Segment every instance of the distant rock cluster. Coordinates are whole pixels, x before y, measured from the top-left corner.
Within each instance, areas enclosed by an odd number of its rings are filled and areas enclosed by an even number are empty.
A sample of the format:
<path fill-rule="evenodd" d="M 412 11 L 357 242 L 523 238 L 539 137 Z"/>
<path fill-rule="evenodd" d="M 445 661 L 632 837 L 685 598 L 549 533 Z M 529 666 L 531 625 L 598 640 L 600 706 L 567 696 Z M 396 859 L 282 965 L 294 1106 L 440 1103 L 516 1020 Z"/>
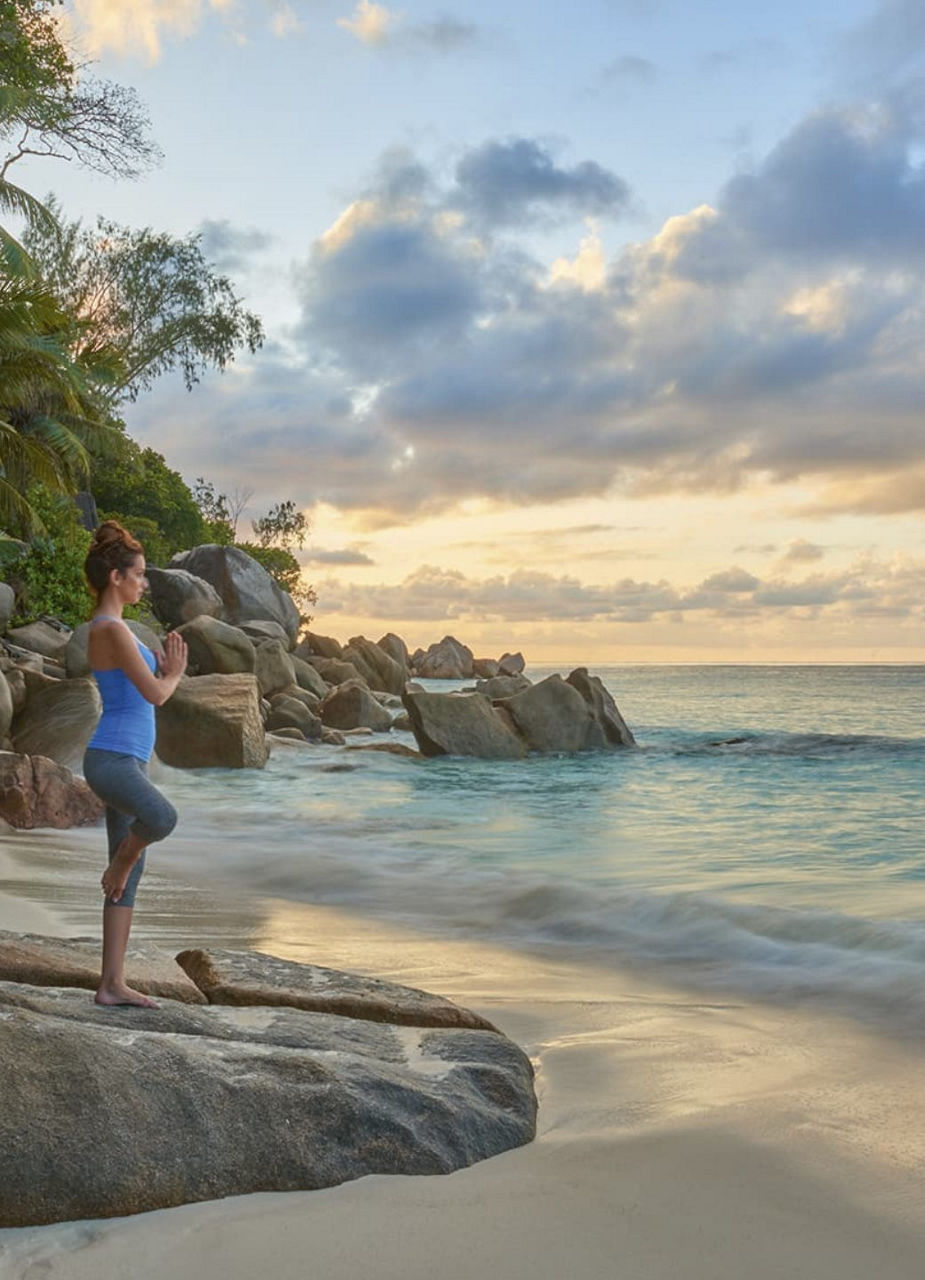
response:
<path fill-rule="evenodd" d="M 633 736 L 601 681 L 582 669 L 533 684 L 526 675 L 523 654 L 506 652 L 499 659 L 479 657 L 452 635 L 410 654 L 404 639 L 390 632 L 375 642 L 357 635 L 346 643 L 309 631 L 299 637 L 299 611 L 258 562 L 237 548 L 208 544 L 177 555 L 166 569 L 148 568 L 153 616 L 160 628 L 178 630 L 189 647 L 189 671 L 172 697 L 157 712 L 157 757 L 173 767 L 262 768 L 271 750 L 319 743 L 382 750 L 417 759 L 442 754 L 514 759 L 531 753 L 587 751 L 634 746 Z M 99 807 L 82 782 L 67 773 L 78 766 L 100 714 L 100 698 L 87 661 L 88 622 L 72 631 L 53 617 L 11 629 L 13 590 L 0 582 L 0 811 L 13 826 L 64 825 L 98 820 Z M 161 647 L 161 636 L 149 626 L 130 620 L 130 629 L 155 652 Z M 437 693 L 416 681 L 476 681 L 463 691 Z M 418 751 L 393 738 L 393 730 L 413 733 Z M 383 735 L 377 743 L 356 742 L 371 735 Z"/>

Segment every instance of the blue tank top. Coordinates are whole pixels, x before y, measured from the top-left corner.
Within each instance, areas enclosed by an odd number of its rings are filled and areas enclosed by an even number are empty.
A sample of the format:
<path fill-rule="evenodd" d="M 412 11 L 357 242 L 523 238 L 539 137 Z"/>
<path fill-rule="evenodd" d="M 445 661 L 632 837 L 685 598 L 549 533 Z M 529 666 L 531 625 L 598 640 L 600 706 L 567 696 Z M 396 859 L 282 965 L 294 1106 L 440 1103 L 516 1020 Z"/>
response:
<path fill-rule="evenodd" d="M 147 762 L 153 751 L 156 734 L 154 706 L 145 699 L 120 667 L 107 670 L 91 669 L 99 690 L 103 705 L 102 714 L 88 748 L 105 750 L 130 755 Z M 156 672 L 157 664 L 154 653 L 136 637 L 134 637 L 141 653 L 152 674 Z"/>

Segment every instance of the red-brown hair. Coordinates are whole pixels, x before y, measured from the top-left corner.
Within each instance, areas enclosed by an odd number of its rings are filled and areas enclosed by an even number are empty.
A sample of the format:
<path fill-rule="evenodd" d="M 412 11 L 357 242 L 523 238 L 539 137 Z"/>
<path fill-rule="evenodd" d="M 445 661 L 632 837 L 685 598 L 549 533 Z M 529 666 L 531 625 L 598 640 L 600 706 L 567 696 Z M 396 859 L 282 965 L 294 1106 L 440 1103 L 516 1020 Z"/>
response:
<path fill-rule="evenodd" d="M 108 520 L 103 522 L 95 532 L 94 540 L 88 551 L 84 566 L 85 575 L 92 590 L 98 597 L 108 584 L 111 572 L 115 569 L 124 574 L 143 553 L 142 544 L 116 520 Z"/>

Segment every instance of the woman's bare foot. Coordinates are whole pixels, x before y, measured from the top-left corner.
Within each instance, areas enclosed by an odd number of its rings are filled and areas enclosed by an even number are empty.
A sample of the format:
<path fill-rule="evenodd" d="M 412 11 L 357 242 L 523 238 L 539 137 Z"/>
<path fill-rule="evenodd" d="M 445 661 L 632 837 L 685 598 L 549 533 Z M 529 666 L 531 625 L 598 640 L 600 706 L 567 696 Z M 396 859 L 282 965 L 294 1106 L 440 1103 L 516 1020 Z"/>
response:
<path fill-rule="evenodd" d="M 102 886 L 108 900 L 116 904 L 123 894 L 129 876 L 143 849 L 136 848 L 131 836 L 127 836 L 120 845 L 107 867 L 101 879 Z"/>
<path fill-rule="evenodd" d="M 94 999 L 96 1004 L 109 1007 L 113 1006 L 128 1005 L 155 1009 L 159 1007 L 156 1001 L 144 994 L 124 984 L 101 986 L 97 989 Z"/>

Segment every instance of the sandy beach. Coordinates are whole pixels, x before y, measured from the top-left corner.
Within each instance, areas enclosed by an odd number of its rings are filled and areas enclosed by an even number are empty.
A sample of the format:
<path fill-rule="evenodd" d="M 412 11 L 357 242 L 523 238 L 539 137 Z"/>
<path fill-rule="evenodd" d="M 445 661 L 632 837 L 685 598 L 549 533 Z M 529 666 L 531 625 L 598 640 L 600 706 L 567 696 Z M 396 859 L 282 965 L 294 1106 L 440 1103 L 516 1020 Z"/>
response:
<path fill-rule="evenodd" d="M 836 1017 L 728 1001 L 708 1001 L 579 962 L 564 952 L 538 955 L 429 937 L 328 909 L 249 899 L 166 877 L 151 869 L 137 920 L 137 937 L 170 948 L 205 943 L 252 947 L 286 957 L 372 973 L 439 992 L 483 1013 L 526 1049 L 536 1065 L 540 1115 L 536 1142 L 445 1178 L 376 1177 L 314 1193 L 241 1197 L 119 1219 L 0 1232 L 0 1274 L 4 1280 L 58 1280 L 250 1277 L 401 1280 L 494 1276 L 498 1280 L 588 1278 L 715 1280 L 743 1276 L 910 1280 L 920 1274 L 925 1222 L 919 1187 L 925 1128 L 917 1103 L 922 1045 L 874 1034 Z M 0 928 L 72 935 L 97 932 L 98 832 L 45 833 L 8 837 L 0 854 Z"/>

